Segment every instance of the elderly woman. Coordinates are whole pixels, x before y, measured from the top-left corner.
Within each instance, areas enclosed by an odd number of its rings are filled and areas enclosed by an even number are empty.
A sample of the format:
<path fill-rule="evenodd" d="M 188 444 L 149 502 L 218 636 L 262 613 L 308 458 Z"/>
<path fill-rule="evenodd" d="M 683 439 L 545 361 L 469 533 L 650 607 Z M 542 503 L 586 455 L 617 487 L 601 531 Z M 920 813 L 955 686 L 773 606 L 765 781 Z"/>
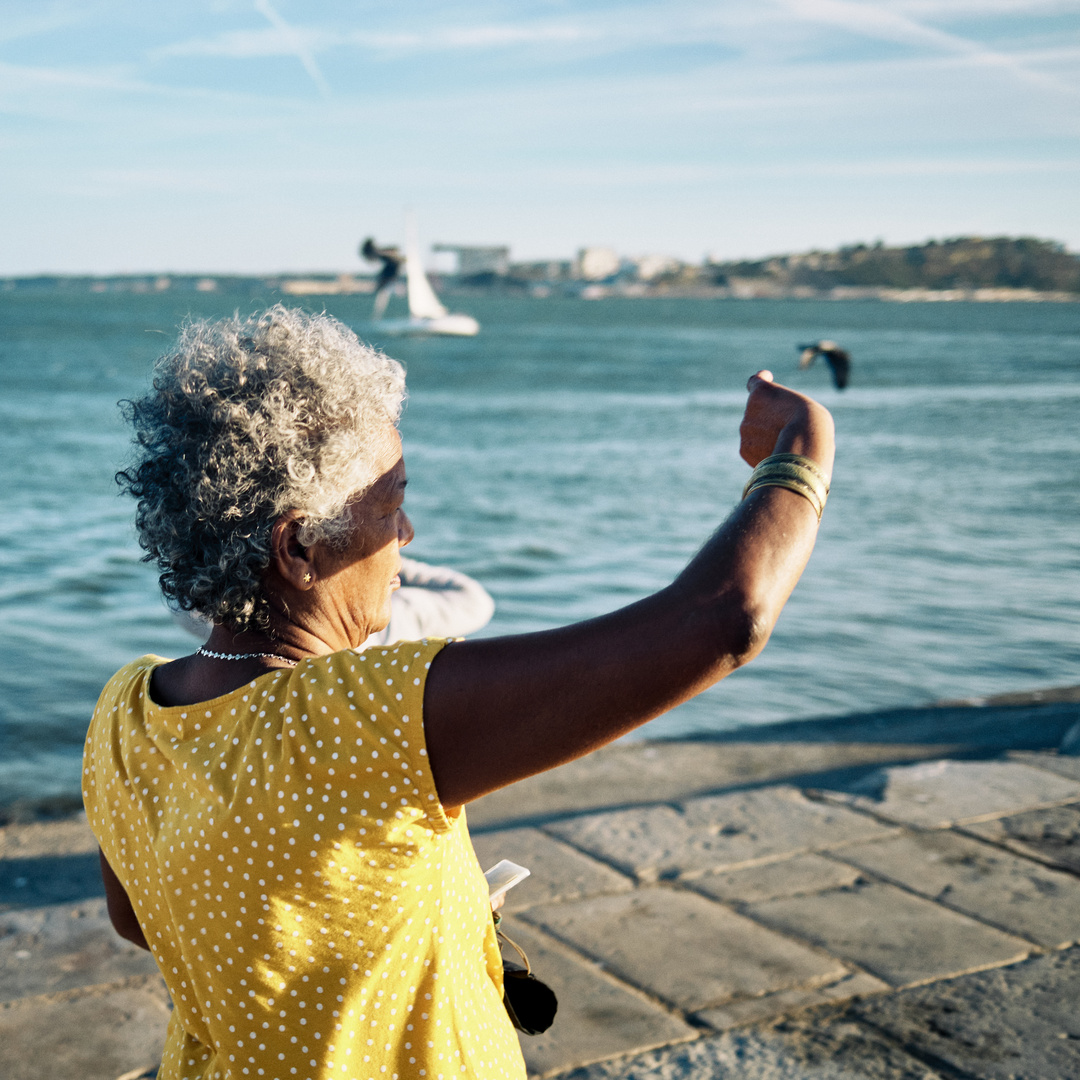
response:
<path fill-rule="evenodd" d="M 713 684 L 759 653 L 811 552 L 833 462 L 832 421 L 825 408 L 759 374 L 751 377 L 740 453 L 755 470 L 739 505 L 670 587 L 612 614 L 547 632 L 469 642 L 425 640 L 357 651 L 388 619 L 404 547 L 414 535 L 403 505 L 406 477 L 397 423 L 404 391 L 403 370 L 332 319 L 276 307 L 257 318 L 191 325 L 156 369 L 152 393 L 131 407 L 140 459 L 119 479 L 138 500 L 138 533 L 171 603 L 211 615 L 215 627 L 206 645 L 176 661 L 146 655 L 117 672 L 102 693 L 88 734 L 84 774 L 85 806 L 101 847 L 113 921 L 124 935 L 152 950 L 175 1003 L 159 1078 L 522 1077 L 525 1067 L 502 1001 L 502 970 L 485 884 L 468 837 L 463 806 L 486 793 L 591 752 Z M 578 516 L 587 543 L 588 509 Z"/>

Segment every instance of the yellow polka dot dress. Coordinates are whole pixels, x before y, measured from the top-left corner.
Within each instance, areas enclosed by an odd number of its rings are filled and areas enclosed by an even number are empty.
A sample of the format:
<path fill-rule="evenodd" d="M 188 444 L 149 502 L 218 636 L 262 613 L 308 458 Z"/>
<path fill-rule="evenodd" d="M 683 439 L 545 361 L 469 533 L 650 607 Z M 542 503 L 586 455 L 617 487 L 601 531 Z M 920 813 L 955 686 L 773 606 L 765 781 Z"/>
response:
<path fill-rule="evenodd" d="M 502 968 L 484 880 L 469 840 L 464 812 L 449 817 L 439 802 L 426 755 L 422 715 L 424 678 L 443 640 L 322 656 L 263 676 L 225 696 L 194 706 L 160 707 L 148 697 L 149 677 L 161 658 L 146 656 L 117 672 L 101 695 L 88 734 L 84 758 L 84 800 L 92 827 L 111 866 L 126 890 L 174 1002 L 159 1080 L 367 1080 L 371 1078 L 523 1078 L 526 1070 L 502 1001 Z"/>

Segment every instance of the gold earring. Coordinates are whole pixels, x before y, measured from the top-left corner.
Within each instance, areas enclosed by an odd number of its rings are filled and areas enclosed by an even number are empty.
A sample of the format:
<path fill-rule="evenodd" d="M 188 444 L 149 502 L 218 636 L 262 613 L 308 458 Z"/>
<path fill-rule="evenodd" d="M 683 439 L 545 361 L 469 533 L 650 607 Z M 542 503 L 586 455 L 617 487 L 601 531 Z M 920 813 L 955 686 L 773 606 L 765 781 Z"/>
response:
<path fill-rule="evenodd" d="M 305 584 L 311 583 L 312 579 L 312 574 L 309 572 L 305 574 L 303 579 Z"/>

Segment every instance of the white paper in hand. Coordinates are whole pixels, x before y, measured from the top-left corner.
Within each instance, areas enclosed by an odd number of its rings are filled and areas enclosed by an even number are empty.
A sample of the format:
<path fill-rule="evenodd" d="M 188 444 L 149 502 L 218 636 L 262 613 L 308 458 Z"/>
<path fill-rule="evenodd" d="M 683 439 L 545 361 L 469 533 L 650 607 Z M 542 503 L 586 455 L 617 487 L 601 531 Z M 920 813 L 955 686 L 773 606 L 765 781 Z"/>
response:
<path fill-rule="evenodd" d="M 530 870 L 524 867 L 504 859 L 485 872 L 484 876 L 488 882 L 490 899 L 493 903 L 511 888 L 530 875 Z"/>

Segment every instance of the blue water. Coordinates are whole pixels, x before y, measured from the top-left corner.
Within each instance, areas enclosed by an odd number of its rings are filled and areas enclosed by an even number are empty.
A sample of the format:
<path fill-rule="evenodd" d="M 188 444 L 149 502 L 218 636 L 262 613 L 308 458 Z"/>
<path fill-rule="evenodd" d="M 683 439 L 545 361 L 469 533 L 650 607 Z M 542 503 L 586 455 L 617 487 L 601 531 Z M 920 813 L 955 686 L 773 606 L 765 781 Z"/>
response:
<path fill-rule="evenodd" d="M 488 634 L 538 629 L 610 610 L 670 581 L 736 501 L 748 471 L 737 455 L 737 429 L 747 375 L 763 365 L 834 409 L 839 447 L 833 490 L 814 558 L 763 656 L 709 693 L 643 729 L 647 736 L 666 736 L 1030 688 L 1080 683 L 1080 305 L 901 304 L 794 301 L 586 301 L 471 298 L 456 305 L 481 319 L 483 332 L 474 340 L 380 340 L 367 321 L 369 298 L 326 298 L 325 307 L 407 364 L 411 399 L 403 422 L 417 557 L 458 567 L 484 581 L 499 605 Z M 111 476 L 126 459 L 128 438 L 115 402 L 143 391 L 151 364 L 186 315 L 217 316 L 272 303 L 275 295 L 83 295 L 0 293 L 0 495 L 0 606 L 7 642 L 0 678 L 0 802 L 77 792 L 81 742 L 96 695 L 111 672 L 136 654 L 189 652 L 193 641 L 172 624 L 156 592 L 155 571 L 140 562 L 128 502 L 117 495 Z M 796 372 L 796 342 L 836 338 L 854 355 L 853 385 L 841 394 L 831 388 L 825 368 Z"/>

